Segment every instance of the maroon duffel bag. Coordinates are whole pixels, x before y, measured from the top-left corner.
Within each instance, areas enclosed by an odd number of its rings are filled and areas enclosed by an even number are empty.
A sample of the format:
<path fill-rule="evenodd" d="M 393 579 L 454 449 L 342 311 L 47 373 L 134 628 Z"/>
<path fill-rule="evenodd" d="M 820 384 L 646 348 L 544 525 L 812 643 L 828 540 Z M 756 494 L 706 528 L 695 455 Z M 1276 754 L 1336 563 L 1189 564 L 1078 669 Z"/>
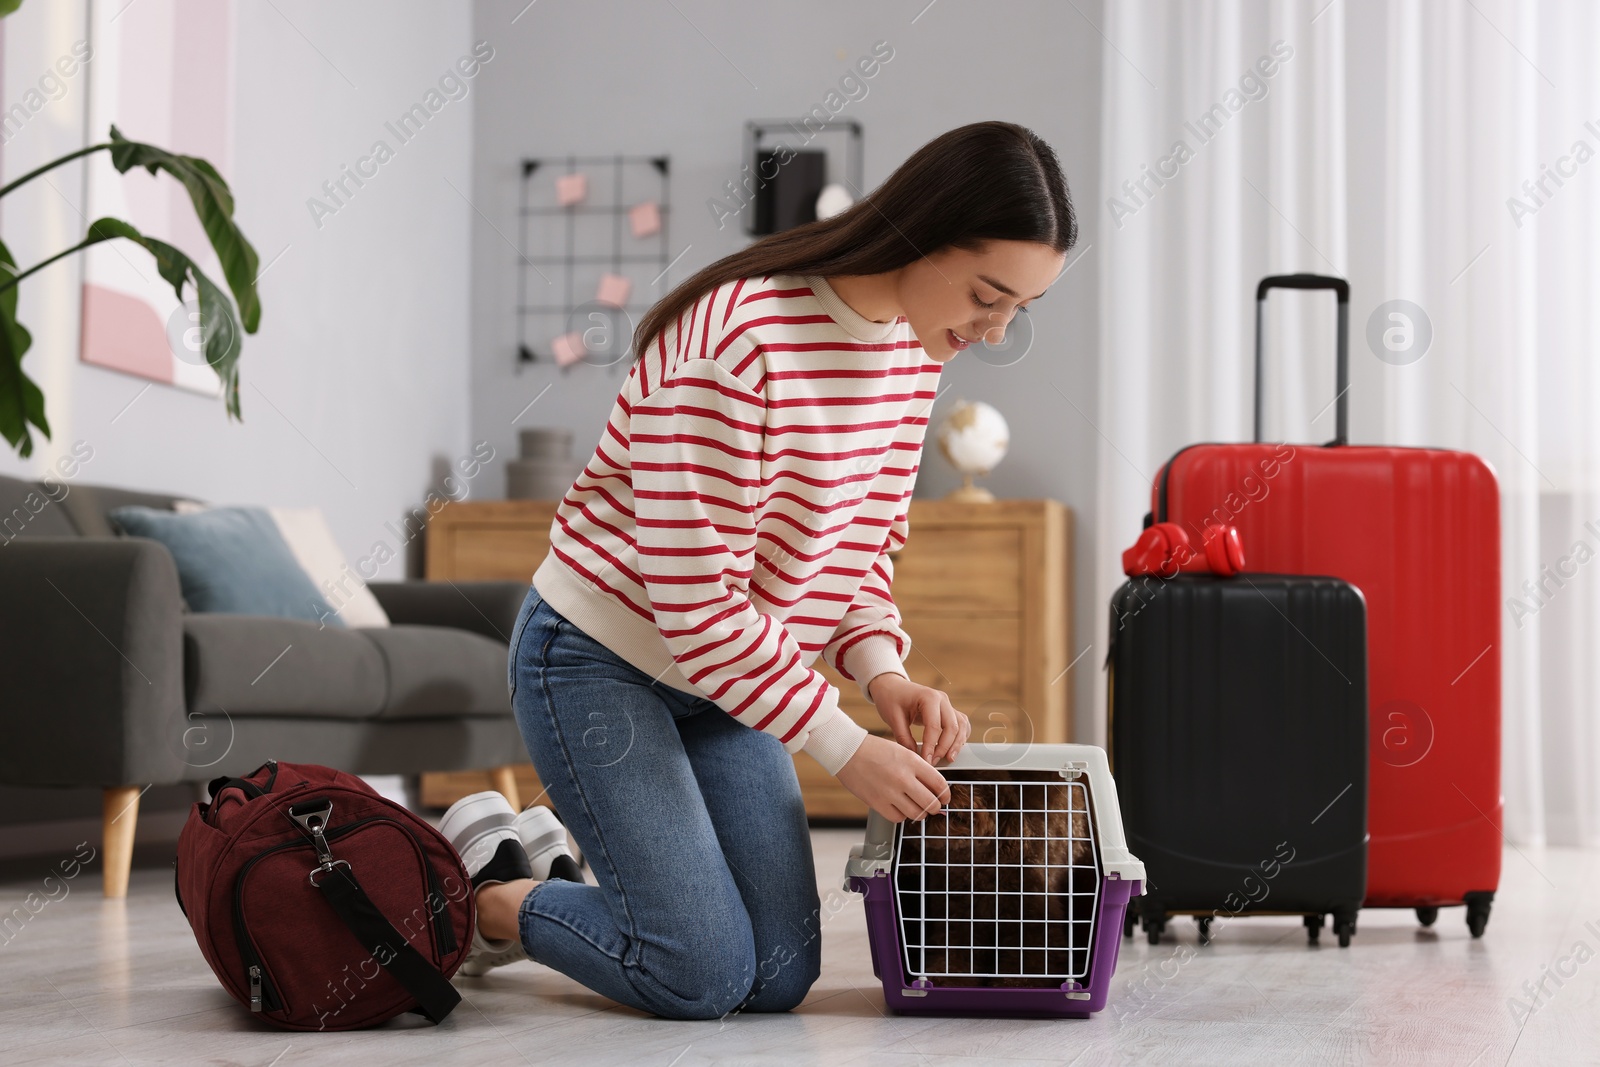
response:
<path fill-rule="evenodd" d="M 322 766 L 269 761 L 247 777 L 214 779 L 209 804 L 195 804 L 181 833 L 176 862 L 176 893 L 205 957 L 226 990 L 260 1018 L 289 1030 L 345 1030 L 372 1026 L 414 1009 L 437 1024 L 461 999 L 449 981 L 469 951 L 476 917 L 470 882 L 457 852 L 436 829 L 404 808 L 382 798 L 358 777 Z"/>

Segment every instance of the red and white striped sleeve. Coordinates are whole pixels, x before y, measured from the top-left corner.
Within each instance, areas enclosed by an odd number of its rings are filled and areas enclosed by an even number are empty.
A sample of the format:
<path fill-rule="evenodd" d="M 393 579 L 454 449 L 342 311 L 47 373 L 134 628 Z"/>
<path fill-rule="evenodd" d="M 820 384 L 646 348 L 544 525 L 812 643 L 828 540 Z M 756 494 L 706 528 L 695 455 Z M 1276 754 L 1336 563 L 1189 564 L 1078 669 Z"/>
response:
<path fill-rule="evenodd" d="M 661 636 L 683 676 L 739 722 L 777 737 L 789 752 L 804 750 L 833 775 L 848 761 L 868 734 L 838 707 L 838 691 L 817 671 L 804 665 L 800 645 L 779 620 L 757 610 L 748 595 L 755 561 L 757 504 L 760 497 L 766 399 L 716 359 L 694 355 L 702 346 L 692 318 L 687 336 L 675 329 L 672 344 L 687 345 L 686 357 L 674 361 L 662 352 L 665 375 L 632 408 L 629 446 L 633 476 L 637 547 L 642 580 Z"/>
<path fill-rule="evenodd" d="M 893 563 L 889 553 L 904 547 L 908 534 L 908 516 L 902 504 L 902 510 L 891 525 L 884 547 L 866 575 L 851 605 L 822 652 L 822 657 L 846 678 L 856 682 L 870 701 L 869 682 L 880 673 L 894 673 L 909 678 L 903 664 L 912 643 L 904 629 L 900 612 L 892 597 Z"/>

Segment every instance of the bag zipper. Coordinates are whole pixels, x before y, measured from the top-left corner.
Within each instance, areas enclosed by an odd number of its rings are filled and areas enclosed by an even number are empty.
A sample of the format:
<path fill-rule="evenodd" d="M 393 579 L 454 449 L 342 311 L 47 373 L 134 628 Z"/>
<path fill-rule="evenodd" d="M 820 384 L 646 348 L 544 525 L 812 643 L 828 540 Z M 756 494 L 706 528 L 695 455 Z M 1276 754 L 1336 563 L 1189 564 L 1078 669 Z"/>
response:
<path fill-rule="evenodd" d="M 235 883 L 234 920 L 236 939 L 246 970 L 251 1012 L 282 1010 L 283 1005 L 261 964 L 244 922 L 242 904 L 242 892 L 246 877 L 253 866 L 266 856 L 288 848 L 315 848 L 314 842 L 305 840 L 293 840 L 276 845 L 262 851 L 247 862 L 240 872 Z M 436 872 L 415 831 L 399 820 L 387 815 L 373 815 L 331 829 L 324 835 L 326 840 L 335 840 L 362 826 L 377 822 L 388 822 L 396 825 L 410 836 L 419 849 L 430 892 L 443 896 Z M 443 956 L 456 948 L 453 929 L 448 925 L 448 909 L 441 909 L 432 916 L 435 936 Z"/>
<path fill-rule="evenodd" d="M 263 850 L 250 859 L 239 872 L 234 889 L 234 924 L 237 944 L 245 964 L 252 1011 L 279 1011 L 282 1005 L 273 986 L 260 965 L 260 959 L 251 941 L 244 921 L 242 905 L 242 892 L 247 875 L 257 862 L 281 850 L 298 847 L 313 847 L 310 841 L 290 840 Z M 360 826 L 384 817 L 372 816 L 334 829 L 327 836 L 336 838 Z"/>
<path fill-rule="evenodd" d="M 201 818 L 209 825 L 216 827 L 213 817 L 216 803 L 223 791 L 235 787 L 246 793 L 246 801 L 257 799 L 272 792 L 278 772 L 277 760 L 269 760 L 250 774 L 258 774 L 262 769 L 271 768 L 264 786 L 255 784 L 248 777 L 244 778 L 222 776 L 211 781 L 211 799 L 201 806 Z M 296 788 L 306 783 L 297 783 Z"/>

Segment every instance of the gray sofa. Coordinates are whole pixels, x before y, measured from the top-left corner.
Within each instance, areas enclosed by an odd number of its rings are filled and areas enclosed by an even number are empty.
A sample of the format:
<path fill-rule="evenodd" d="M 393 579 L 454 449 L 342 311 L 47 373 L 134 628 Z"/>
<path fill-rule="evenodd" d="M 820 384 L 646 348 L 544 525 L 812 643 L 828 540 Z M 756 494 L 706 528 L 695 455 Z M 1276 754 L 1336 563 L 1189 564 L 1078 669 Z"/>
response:
<path fill-rule="evenodd" d="M 521 583 L 373 583 L 370 587 L 394 624 L 390 628 L 342 629 L 288 619 L 185 612 L 173 557 L 158 541 L 115 536 L 105 514 L 127 503 L 169 509 L 176 498 L 87 485 L 27 482 L 0 476 L 0 729 L 0 783 L 21 786 L 100 787 L 104 798 L 106 895 L 125 895 L 139 792 L 145 787 L 247 773 L 269 758 L 319 763 L 362 774 L 498 768 L 496 784 L 510 780 L 509 765 L 527 759 L 506 695 L 506 646 L 527 587 Z"/>

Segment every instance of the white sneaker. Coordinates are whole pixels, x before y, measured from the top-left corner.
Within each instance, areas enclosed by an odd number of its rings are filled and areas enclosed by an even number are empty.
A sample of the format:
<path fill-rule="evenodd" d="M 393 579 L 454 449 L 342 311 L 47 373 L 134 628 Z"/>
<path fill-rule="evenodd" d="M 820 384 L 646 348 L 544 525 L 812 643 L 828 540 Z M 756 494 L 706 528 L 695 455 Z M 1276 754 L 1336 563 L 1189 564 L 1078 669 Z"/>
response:
<path fill-rule="evenodd" d="M 529 959 L 519 939 L 501 940 L 486 939 L 475 928 L 470 952 L 458 970 L 458 974 L 468 977 L 481 977 L 494 968 L 519 962 Z"/>
<path fill-rule="evenodd" d="M 536 805 L 531 806 L 515 816 L 514 825 L 536 880 L 559 879 L 578 882 L 584 881 L 581 871 L 569 847 L 565 828 L 550 808 Z"/>
<path fill-rule="evenodd" d="M 481 886 L 534 877 L 515 825 L 517 815 L 503 795 L 496 791 L 485 791 L 462 798 L 449 808 L 441 821 L 440 830 L 461 856 L 475 892 Z M 475 977 L 485 974 L 491 969 L 528 958 L 519 939 L 487 940 L 475 927 L 470 952 L 459 969 L 459 974 Z"/>

